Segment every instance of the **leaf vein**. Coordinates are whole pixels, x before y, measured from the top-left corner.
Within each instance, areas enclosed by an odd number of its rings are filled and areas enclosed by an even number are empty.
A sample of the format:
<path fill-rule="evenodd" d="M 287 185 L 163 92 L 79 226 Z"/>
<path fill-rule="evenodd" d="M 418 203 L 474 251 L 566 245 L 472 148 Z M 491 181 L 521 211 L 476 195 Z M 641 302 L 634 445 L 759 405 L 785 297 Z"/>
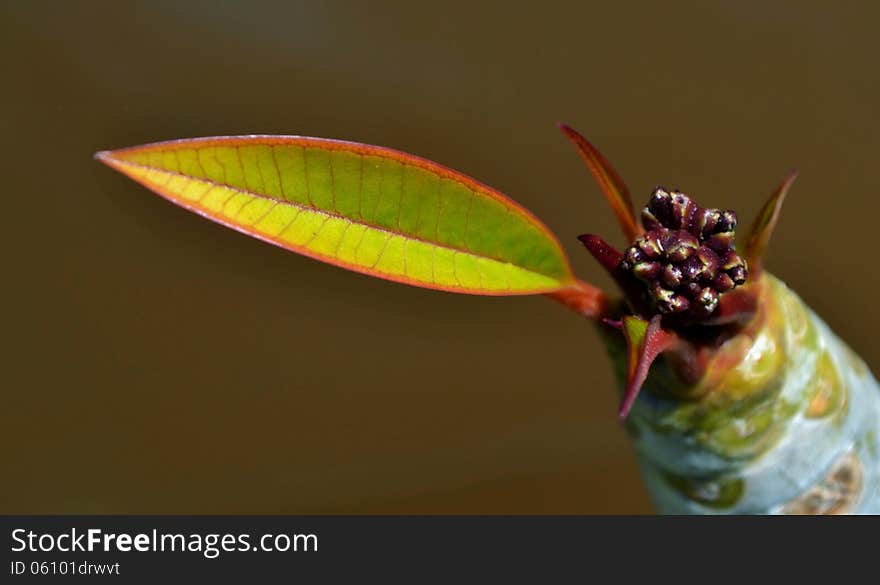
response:
<path fill-rule="evenodd" d="M 338 213 L 306 205 L 294 200 L 285 201 L 269 195 L 245 190 L 226 184 L 221 184 L 209 179 L 198 179 L 181 173 L 158 168 L 148 165 L 127 161 L 127 165 L 165 175 L 165 180 L 163 185 L 167 185 L 174 176 L 178 176 L 194 181 L 200 181 L 208 184 L 215 188 L 223 188 L 231 194 L 223 203 L 219 213 L 226 215 L 226 208 L 229 202 L 235 195 L 240 194 L 259 199 L 268 199 L 297 209 L 297 214 L 281 233 L 287 230 L 303 210 L 325 216 L 325 220 L 332 217 L 348 223 L 356 223 L 366 228 L 363 233 L 355 251 L 360 247 L 365 233 L 369 230 L 382 232 L 391 236 L 398 236 L 427 244 L 432 251 L 432 280 L 436 285 L 436 250 L 440 248 L 449 250 L 495 261 L 502 264 L 516 266 L 500 254 L 500 249 L 493 255 L 461 248 L 439 241 L 439 229 L 442 193 L 440 186 L 441 181 L 438 179 L 438 215 L 435 224 L 435 241 L 429 240 L 411 233 L 397 232 L 391 229 L 365 221 L 356 222 L 349 218 Z M 556 278 L 554 275 L 546 274 L 525 266 L 519 267 L 535 274 Z M 216 159 L 220 167 L 224 168 L 223 163 Z M 506 287 L 510 289 L 509 278 Z"/>

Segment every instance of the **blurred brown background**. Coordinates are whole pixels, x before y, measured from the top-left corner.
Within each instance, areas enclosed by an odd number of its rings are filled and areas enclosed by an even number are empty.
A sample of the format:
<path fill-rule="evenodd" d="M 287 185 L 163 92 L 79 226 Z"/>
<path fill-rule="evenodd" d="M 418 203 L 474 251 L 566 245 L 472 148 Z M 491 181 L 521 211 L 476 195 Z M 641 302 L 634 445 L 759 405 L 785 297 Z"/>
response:
<path fill-rule="evenodd" d="M 4 65 L 2 104 L 5 371 L 0 410 L 0 511 L 108 513 L 623 513 L 651 511 L 627 440 L 615 421 L 615 400 L 608 363 L 592 326 L 542 298 L 479 298 L 413 289 L 334 269 L 249 239 L 182 211 L 90 159 L 93 151 L 179 137 L 249 133 L 299 134 L 342 138 L 398 148 L 436 160 L 496 186 L 531 209 L 562 237 L 582 278 L 609 285 L 574 239 L 582 232 L 601 232 L 622 245 L 613 218 L 574 152 L 553 125 L 563 119 L 581 130 L 605 151 L 642 201 L 656 183 L 684 189 L 713 205 L 737 208 L 746 224 L 790 166 L 802 170 L 772 245 L 770 268 L 789 283 L 876 369 L 876 273 L 868 273 L 876 247 L 877 154 L 880 149 L 880 70 L 877 66 L 877 3 L 847 6 L 816 2 L 539 3 L 522 9 L 509 2 L 340 2 L 299 4 L 152 2 L 3 2 L 0 36 Z"/>

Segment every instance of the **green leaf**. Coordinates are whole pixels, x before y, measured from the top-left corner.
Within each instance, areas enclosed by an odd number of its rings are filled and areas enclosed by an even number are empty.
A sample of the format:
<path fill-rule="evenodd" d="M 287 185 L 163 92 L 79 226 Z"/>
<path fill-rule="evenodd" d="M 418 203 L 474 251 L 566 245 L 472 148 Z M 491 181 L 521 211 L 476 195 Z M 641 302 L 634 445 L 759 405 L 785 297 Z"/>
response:
<path fill-rule="evenodd" d="M 496 190 L 438 164 L 394 150 L 348 142 L 306 137 L 244 136 L 172 141 L 98 153 L 95 157 L 171 201 L 202 216 L 275 245 L 344 268 L 411 285 L 470 294 L 503 295 L 548 293 L 569 287 L 575 282 L 567 258 L 554 235 L 532 214 Z"/>

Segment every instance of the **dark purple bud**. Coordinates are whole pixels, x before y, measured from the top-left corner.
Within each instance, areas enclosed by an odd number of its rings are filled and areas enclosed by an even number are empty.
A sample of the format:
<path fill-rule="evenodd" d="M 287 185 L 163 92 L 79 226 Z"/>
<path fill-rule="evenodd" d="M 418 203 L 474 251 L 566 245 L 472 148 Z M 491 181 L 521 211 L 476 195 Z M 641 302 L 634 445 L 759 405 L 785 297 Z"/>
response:
<path fill-rule="evenodd" d="M 703 265 L 699 258 L 695 257 L 692 257 L 680 265 L 685 281 L 697 281 L 703 269 Z"/>
<path fill-rule="evenodd" d="M 683 288 L 683 292 L 691 299 L 696 299 L 703 287 L 702 287 L 696 282 L 690 281 L 692 282 L 687 282 Z"/>
<path fill-rule="evenodd" d="M 730 290 L 735 287 L 735 283 L 731 277 L 725 273 L 720 273 L 722 274 L 717 275 L 714 281 L 712 286 L 721 294 Z"/>
<path fill-rule="evenodd" d="M 632 246 L 625 251 L 624 257 L 624 261 L 627 265 L 629 269 L 630 268 L 648 259 L 645 254 L 636 246 Z"/>
<path fill-rule="evenodd" d="M 668 303 L 674 293 L 674 292 L 668 289 L 664 288 L 660 282 L 654 281 L 650 286 L 650 290 L 651 294 L 658 303 Z"/>
<path fill-rule="evenodd" d="M 744 261 L 734 250 L 729 250 L 723 257 L 722 265 L 721 263 L 720 267 L 722 271 L 728 271 L 734 268 L 744 266 Z"/>
<path fill-rule="evenodd" d="M 663 269 L 661 276 L 661 280 L 664 285 L 665 286 L 670 289 L 676 289 L 682 284 L 683 276 L 681 268 L 672 264 L 667 264 Z"/>
<path fill-rule="evenodd" d="M 704 245 L 718 252 L 724 252 L 731 248 L 734 239 L 735 233 L 731 231 L 725 231 L 723 232 L 716 233 L 710 236 L 704 241 Z"/>
<path fill-rule="evenodd" d="M 699 276 L 700 279 L 706 282 L 713 280 L 715 278 L 720 262 L 719 257 L 708 247 L 702 246 L 697 253 L 697 257 L 702 265 Z"/>
<path fill-rule="evenodd" d="M 745 283 L 747 279 L 747 269 L 743 266 L 738 266 L 726 272 L 736 285 L 741 285 Z"/>
<path fill-rule="evenodd" d="M 649 262 L 640 262 L 632 267 L 632 274 L 642 281 L 649 282 L 653 281 L 661 273 L 661 265 L 656 262 Z"/>
<path fill-rule="evenodd" d="M 713 233 L 716 225 L 721 217 L 720 211 L 716 209 L 700 209 L 694 217 L 694 228 L 693 232 L 702 239 L 704 239 Z"/>
<path fill-rule="evenodd" d="M 664 234 L 658 230 L 647 232 L 637 240 L 637 245 L 646 258 L 651 259 L 655 259 L 661 257 L 663 250 L 661 239 L 666 234 Z"/>
<path fill-rule="evenodd" d="M 678 263 L 682 262 L 694 254 L 700 248 L 699 240 L 691 234 L 685 231 L 679 231 L 677 232 L 671 232 L 668 241 L 666 253 L 667 258 L 674 263 Z"/>
<path fill-rule="evenodd" d="M 672 207 L 673 225 L 669 229 L 687 229 L 691 226 L 692 219 L 698 208 L 698 206 L 685 194 L 675 191 L 672 195 Z"/>
<path fill-rule="evenodd" d="M 673 294 L 669 302 L 669 312 L 678 313 L 684 312 L 688 310 L 691 305 L 689 300 L 685 296 L 678 294 Z"/>
<path fill-rule="evenodd" d="M 735 212 L 731 210 L 727 210 L 722 212 L 715 230 L 717 232 L 735 232 L 737 225 L 737 216 Z"/>
<path fill-rule="evenodd" d="M 671 194 L 661 187 L 657 187 L 652 194 L 646 209 L 662 226 L 669 227 L 673 219 L 672 208 L 672 198 Z"/>
<path fill-rule="evenodd" d="M 696 303 L 700 306 L 702 312 L 707 315 L 712 313 L 718 305 L 719 299 L 718 293 L 712 287 L 705 287 L 700 292 L 696 299 Z"/>
<path fill-rule="evenodd" d="M 651 289 L 652 296 L 659 311 L 666 314 L 682 312 L 687 310 L 691 304 L 685 297 L 663 287 L 659 283 L 655 282 Z"/>
<path fill-rule="evenodd" d="M 683 313 L 691 308 L 691 302 L 683 295 L 673 295 L 670 303 L 670 307 L 674 313 Z"/>

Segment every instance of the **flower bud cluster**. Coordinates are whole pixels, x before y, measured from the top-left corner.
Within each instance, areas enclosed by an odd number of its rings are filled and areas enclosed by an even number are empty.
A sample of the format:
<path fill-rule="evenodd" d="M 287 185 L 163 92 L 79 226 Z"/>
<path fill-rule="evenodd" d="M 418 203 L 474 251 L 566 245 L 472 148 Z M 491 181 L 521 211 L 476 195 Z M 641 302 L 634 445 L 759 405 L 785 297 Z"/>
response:
<path fill-rule="evenodd" d="M 657 310 L 663 314 L 688 313 L 695 318 L 706 318 L 717 309 L 720 295 L 746 282 L 748 271 L 745 261 L 735 252 L 734 241 L 737 220 L 735 212 L 701 207 L 684 193 L 656 188 L 642 214 L 642 222 L 646 230 L 624 254 L 621 267 L 646 284 L 651 300 Z"/>

